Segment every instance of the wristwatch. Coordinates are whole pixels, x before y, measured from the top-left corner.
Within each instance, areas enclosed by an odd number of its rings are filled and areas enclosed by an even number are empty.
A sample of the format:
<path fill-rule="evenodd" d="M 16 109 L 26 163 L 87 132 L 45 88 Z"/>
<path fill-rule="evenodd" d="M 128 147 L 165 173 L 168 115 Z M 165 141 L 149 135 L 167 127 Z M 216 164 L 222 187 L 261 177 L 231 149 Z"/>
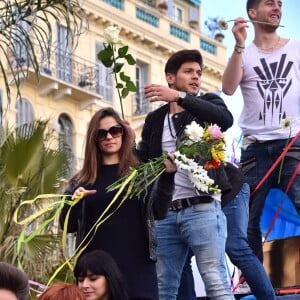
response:
<path fill-rule="evenodd" d="M 178 104 L 181 104 L 182 100 L 186 97 L 187 93 L 183 91 L 179 91 L 179 97 L 177 101 Z"/>

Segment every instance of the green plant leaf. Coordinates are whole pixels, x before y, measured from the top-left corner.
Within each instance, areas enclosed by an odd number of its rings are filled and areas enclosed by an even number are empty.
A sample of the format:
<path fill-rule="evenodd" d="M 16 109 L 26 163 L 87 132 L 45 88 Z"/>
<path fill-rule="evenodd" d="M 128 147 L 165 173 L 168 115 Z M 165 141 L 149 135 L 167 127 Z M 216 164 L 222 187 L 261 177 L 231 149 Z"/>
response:
<path fill-rule="evenodd" d="M 126 55 L 128 51 L 128 47 L 129 48 L 127 45 L 123 47 L 118 49 L 118 55 L 120 58 L 124 58 Z"/>
<path fill-rule="evenodd" d="M 112 67 L 113 63 L 113 60 L 109 60 L 107 61 L 101 61 L 104 66 L 108 68 Z"/>
<path fill-rule="evenodd" d="M 115 65 L 113 69 L 114 74 L 115 73 L 119 73 L 121 70 L 124 64 L 122 63 L 115 63 Z"/>
<path fill-rule="evenodd" d="M 98 53 L 98 59 L 102 62 L 108 61 L 112 60 L 113 54 L 113 50 L 109 45 L 108 47 L 102 50 Z"/>
<path fill-rule="evenodd" d="M 132 81 L 128 81 L 126 84 L 127 89 L 131 92 L 136 92 L 137 90 L 136 86 Z"/>
<path fill-rule="evenodd" d="M 131 54 L 127 54 L 125 57 L 125 58 L 129 65 L 133 65 L 137 63 L 136 62 L 132 55 Z"/>
<path fill-rule="evenodd" d="M 116 86 L 117 89 L 122 89 L 123 88 L 123 84 L 122 83 L 118 83 Z"/>
<path fill-rule="evenodd" d="M 122 91 L 122 98 L 126 98 L 129 93 L 129 90 L 126 88 L 125 87 Z"/>
<path fill-rule="evenodd" d="M 126 82 L 130 81 L 130 77 L 124 74 L 126 73 L 122 72 L 120 74 L 120 79 L 125 82 Z"/>

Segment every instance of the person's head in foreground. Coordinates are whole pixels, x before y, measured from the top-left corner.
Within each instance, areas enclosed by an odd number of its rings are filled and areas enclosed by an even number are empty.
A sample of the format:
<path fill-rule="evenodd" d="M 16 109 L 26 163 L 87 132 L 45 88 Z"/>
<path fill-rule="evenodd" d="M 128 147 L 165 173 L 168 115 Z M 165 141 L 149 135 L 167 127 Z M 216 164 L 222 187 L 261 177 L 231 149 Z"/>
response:
<path fill-rule="evenodd" d="M 0 300 L 27 300 L 29 293 L 29 281 L 27 275 L 21 270 L 14 266 L 4 262 L 0 262 Z"/>
<path fill-rule="evenodd" d="M 84 296 L 76 285 L 69 283 L 62 282 L 51 285 L 38 297 L 38 300 L 85 300 Z"/>
<path fill-rule="evenodd" d="M 82 292 L 86 300 L 124 300 L 128 299 L 126 288 L 120 270 L 111 255 L 104 251 L 100 250 L 95 250 L 82 255 L 79 259 L 74 269 L 74 274 L 78 286 Z"/>
<path fill-rule="evenodd" d="M 197 95 L 200 89 L 202 78 L 203 61 L 202 56 L 199 50 L 188 49 L 184 49 L 176 52 L 169 58 L 165 66 L 165 71 L 166 79 L 170 88 L 180 91 L 184 91 L 188 93 L 193 95 Z"/>

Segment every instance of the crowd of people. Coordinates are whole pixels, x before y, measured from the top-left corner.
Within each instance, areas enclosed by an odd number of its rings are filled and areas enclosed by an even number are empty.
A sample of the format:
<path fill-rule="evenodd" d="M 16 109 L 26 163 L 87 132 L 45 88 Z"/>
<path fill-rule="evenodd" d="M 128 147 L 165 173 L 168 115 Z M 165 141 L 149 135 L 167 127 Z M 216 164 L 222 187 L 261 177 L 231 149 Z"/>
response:
<path fill-rule="evenodd" d="M 272 186 L 287 192 L 300 214 L 300 174 L 295 175 L 292 185 L 290 181 L 300 158 L 300 139 L 296 140 L 285 157 L 282 169 L 278 167 L 261 185 L 259 189 L 255 188 L 289 142 L 300 130 L 300 41 L 293 41 L 279 36 L 276 31 L 280 23 L 282 12 L 282 0 L 247 0 L 247 12 L 255 31 L 254 40 L 246 47 L 248 21 L 240 16 L 235 19 L 232 30 L 236 43 L 222 78 L 222 89 L 225 94 L 232 95 L 239 85 L 242 91 L 244 106 L 238 123 L 244 134 L 239 168 L 228 162 L 221 165 L 212 172 L 208 172 L 220 189 L 220 193 L 214 194 L 197 189 L 191 181 L 187 170 L 177 168 L 172 156 L 184 136 L 184 128 L 193 121 L 204 127 L 206 123 L 217 124 L 224 132 L 233 125 L 233 117 L 222 98 L 214 93 L 200 94 L 203 65 L 202 54 L 197 50 L 187 49 L 176 52 L 170 56 L 165 66 L 166 85 L 150 84 L 144 87 L 145 96 L 150 102 L 163 101 L 164 105 L 146 115 L 140 142 L 136 146 L 134 131 L 126 121 L 121 119 L 117 111 L 110 107 L 102 108 L 94 114 L 88 125 L 83 165 L 80 171 L 71 178 L 65 193 L 72 200 L 82 198 L 69 212 L 70 206 L 66 203 L 60 216 L 60 223 L 62 227 L 68 214 L 67 232 L 76 232 L 76 246 L 83 250 L 73 270 L 76 284 L 60 283 L 51 285 L 39 296 L 40 300 L 64 299 L 87 300 L 195 300 L 194 281 L 190 265 L 193 256 L 204 283 L 206 294 L 212 300 L 235 300 L 229 281 L 225 256 L 225 252 L 234 265 L 238 267 L 257 300 L 276 300 L 275 292 L 262 264 L 262 237 L 259 224 L 266 196 Z M 129 173 L 136 166 L 161 156 L 165 151 L 170 154 L 164 162 L 165 170 L 153 184 L 146 186 L 140 198 L 136 197 L 123 201 L 124 191 L 116 198 L 117 191 L 108 191 L 107 187 Z M 27 300 L 29 289 L 28 278 L 22 271 L 6 263 L 0 263 L 0 298 L 7 300 Z M 91 230 L 100 218 L 107 218 L 98 229 Z M 290 117 L 290 128 L 284 127 L 281 122 Z"/>

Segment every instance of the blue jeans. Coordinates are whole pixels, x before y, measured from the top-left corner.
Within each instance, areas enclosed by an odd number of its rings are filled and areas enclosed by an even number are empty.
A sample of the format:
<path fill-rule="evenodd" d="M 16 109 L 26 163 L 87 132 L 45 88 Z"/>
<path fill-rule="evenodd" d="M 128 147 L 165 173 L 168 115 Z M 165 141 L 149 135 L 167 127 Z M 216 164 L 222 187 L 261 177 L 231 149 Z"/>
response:
<path fill-rule="evenodd" d="M 258 300 L 275 300 L 276 298 L 273 288 L 262 264 L 249 246 L 247 238 L 247 229 L 249 213 L 249 203 L 250 193 L 249 186 L 246 182 L 237 196 L 222 208 L 227 220 L 227 231 L 226 252 L 232 263 L 240 269 L 247 282 L 250 287 L 253 294 Z"/>
<path fill-rule="evenodd" d="M 193 255 L 193 251 L 189 250 L 187 258 L 182 271 L 180 285 L 178 291 L 177 300 L 197 300 L 196 294 L 195 291 L 194 279 L 192 269 L 191 263 L 191 259 Z"/>
<path fill-rule="evenodd" d="M 234 297 L 230 290 L 228 281 L 224 278 L 223 273 L 227 271 L 224 258 L 225 252 L 226 224 L 226 220 L 224 215 L 221 210 L 220 203 L 215 200 L 210 203 L 197 204 L 177 212 L 173 211 L 169 211 L 165 219 L 156 221 L 156 229 L 158 245 L 157 248 L 157 269 L 159 292 L 159 300 L 176 300 L 182 272 L 190 247 L 195 255 L 197 265 L 205 286 L 206 292 L 208 297 L 213 300 L 233 300 Z"/>
<path fill-rule="evenodd" d="M 295 169 L 299 162 L 300 156 L 300 138 L 299 138 L 285 157 L 280 179 L 280 183 L 278 185 L 279 170 L 279 166 L 275 169 L 260 188 L 255 192 L 250 201 L 250 212 L 248 228 L 248 239 L 250 246 L 261 261 L 263 260 L 262 243 L 262 234 L 260 228 L 260 221 L 266 197 L 271 188 L 281 188 L 284 192 L 288 184 Z M 256 142 L 249 145 L 246 149 L 242 148 L 241 155 L 241 167 L 252 190 L 255 187 L 277 159 L 281 153 L 286 144 L 287 140 L 275 140 L 262 143 Z M 288 194 L 295 206 L 299 214 L 300 212 L 300 174 L 297 174 L 296 179 L 289 190 Z"/>

